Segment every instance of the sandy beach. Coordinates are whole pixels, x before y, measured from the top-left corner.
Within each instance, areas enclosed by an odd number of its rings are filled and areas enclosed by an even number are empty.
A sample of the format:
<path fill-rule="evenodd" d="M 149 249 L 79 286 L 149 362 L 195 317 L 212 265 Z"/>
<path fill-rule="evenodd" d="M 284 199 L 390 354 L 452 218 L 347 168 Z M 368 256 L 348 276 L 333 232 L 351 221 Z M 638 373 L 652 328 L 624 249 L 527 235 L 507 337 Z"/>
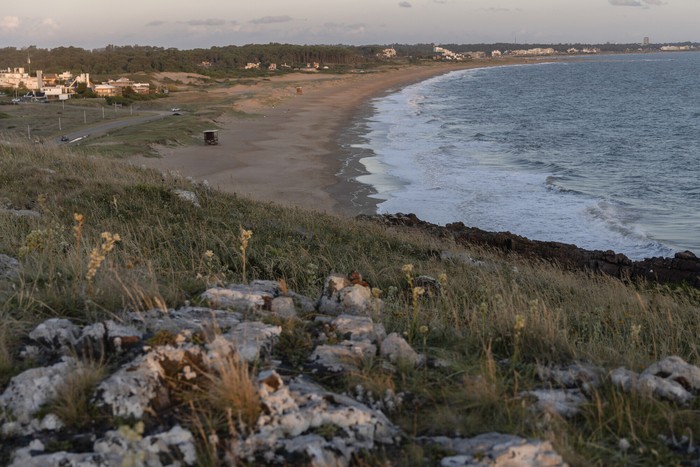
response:
<path fill-rule="evenodd" d="M 212 186 L 223 191 L 251 197 L 256 200 L 273 202 L 342 215 L 351 215 L 372 210 L 372 202 L 365 196 L 363 202 L 357 202 L 358 183 L 338 175 L 344 162 L 340 142 L 345 131 L 363 104 L 370 99 L 422 80 L 459 69 L 498 64 L 503 62 L 482 62 L 471 64 L 436 64 L 400 67 L 374 72 L 338 75 L 297 73 L 258 81 L 253 85 L 237 85 L 220 92 L 237 97 L 232 110 L 237 110 L 217 120 L 220 144 L 216 146 L 201 145 L 159 149 L 162 158 L 135 157 L 130 162 L 165 171 L 175 171 L 199 181 L 206 181 Z"/>

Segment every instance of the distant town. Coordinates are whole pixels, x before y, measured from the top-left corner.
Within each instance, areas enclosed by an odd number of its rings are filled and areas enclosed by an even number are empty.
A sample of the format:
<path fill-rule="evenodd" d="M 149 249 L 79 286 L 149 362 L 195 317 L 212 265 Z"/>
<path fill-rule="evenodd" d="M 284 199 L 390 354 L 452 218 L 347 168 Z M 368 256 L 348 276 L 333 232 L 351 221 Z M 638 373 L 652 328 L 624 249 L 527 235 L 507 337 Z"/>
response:
<path fill-rule="evenodd" d="M 90 91 L 97 97 L 106 97 L 121 96 L 127 93 L 144 94 L 150 94 L 150 83 L 135 82 L 125 77 L 96 84 L 91 82 L 89 72 L 74 76 L 69 70 L 59 74 L 45 73 L 39 69 L 33 76 L 23 67 L 0 70 L 0 88 L 27 89 L 27 93 L 17 97 L 12 101 L 16 103 L 22 100 L 40 101 L 65 100 L 82 88 Z"/>
<path fill-rule="evenodd" d="M 504 57 L 537 57 L 615 53 L 677 52 L 700 50 L 700 45 L 695 43 L 665 44 L 652 44 L 648 36 L 639 44 L 564 45 L 560 44 L 548 46 L 533 44 L 524 48 L 513 44 L 484 44 L 480 45 L 428 44 L 381 46 L 307 46 L 276 44 L 218 47 L 186 51 L 143 46 L 108 46 L 104 49 L 88 50 L 71 47 L 60 47 L 52 50 L 30 47 L 23 49 L 8 48 L 0 49 L 0 66 L 9 66 L 0 70 L 0 91 L 13 95 L 12 104 L 27 101 L 42 102 L 66 100 L 77 94 L 86 97 L 120 98 L 126 96 L 136 97 L 168 92 L 168 87 L 156 87 L 149 83 L 126 77 L 138 73 L 173 71 L 195 72 L 213 76 L 239 74 L 246 76 L 294 71 L 310 72 L 339 71 L 350 68 L 360 68 L 382 62 L 426 60 L 459 62 L 463 61 L 497 59 Z M 47 69 L 30 71 L 32 56 Z M 102 77 L 113 73 L 113 78 L 91 80 L 91 72 Z M 27 66 L 15 66 L 25 60 Z M 69 67 L 72 71 L 58 71 Z"/>

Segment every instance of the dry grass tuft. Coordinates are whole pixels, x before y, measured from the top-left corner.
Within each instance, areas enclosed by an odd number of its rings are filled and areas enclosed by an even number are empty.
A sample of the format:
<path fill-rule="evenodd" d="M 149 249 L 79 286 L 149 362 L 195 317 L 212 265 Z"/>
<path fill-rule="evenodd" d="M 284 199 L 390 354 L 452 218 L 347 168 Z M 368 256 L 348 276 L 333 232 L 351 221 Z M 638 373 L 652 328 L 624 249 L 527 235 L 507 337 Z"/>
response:
<path fill-rule="evenodd" d="M 4 379 L 3 375 L 7 374 L 11 371 L 14 364 L 11 352 L 10 333 L 6 324 L 3 322 L 0 326 L 0 388 L 4 386 Z"/>
<path fill-rule="evenodd" d="M 256 386 L 251 376 L 251 370 L 248 364 L 234 356 L 229 356 L 215 362 L 211 371 L 204 374 L 205 379 L 207 380 L 204 397 L 209 406 L 216 411 L 233 417 L 241 431 L 250 430 L 255 424 L 261 412 L 261 403 Z"/>
<path fill-rule="evenodd" d="M 67 376 L 63 383 L 57 389 L 56 395 L 49 405 L 48 411 L 58 416 L 68 428 L 75 429 L 89 428 L 95 421 L 95 413 L 90 403 L 93 392 L 98 383 L 107 376 L 107 368 L 103 362 L 91 361 L 83 361 L 78 368 Z"/>

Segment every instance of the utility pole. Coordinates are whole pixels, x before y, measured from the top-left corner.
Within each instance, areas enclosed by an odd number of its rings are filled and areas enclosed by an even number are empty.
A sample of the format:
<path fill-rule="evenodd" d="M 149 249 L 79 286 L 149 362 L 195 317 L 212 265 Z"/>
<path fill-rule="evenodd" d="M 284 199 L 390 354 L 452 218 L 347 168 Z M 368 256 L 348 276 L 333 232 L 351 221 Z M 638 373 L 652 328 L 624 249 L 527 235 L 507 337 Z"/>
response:
<path fill-rule="evenodd" d="M 85 125 L 87 123 L 86 120 L 86 112 L 84 109 L 84 121 Z"/>
<path fill-rule="evenodd" d="M 62 131 L 61 118 L 62 117 L 58 117 L 59 132 L 60 131 Z"/>

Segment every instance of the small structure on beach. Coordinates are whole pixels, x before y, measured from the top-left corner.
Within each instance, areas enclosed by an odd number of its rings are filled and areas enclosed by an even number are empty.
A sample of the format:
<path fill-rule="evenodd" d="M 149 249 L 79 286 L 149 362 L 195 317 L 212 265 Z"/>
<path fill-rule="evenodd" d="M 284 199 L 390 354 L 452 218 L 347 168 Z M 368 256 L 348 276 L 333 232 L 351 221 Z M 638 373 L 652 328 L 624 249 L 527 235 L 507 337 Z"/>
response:
<path fill-rule="evenodd" d="M 302 87 L 297 87 L 296 90 L 296 95 L 303 95 L 303 91 Z"/>
<path fill-rule="evenodd" d="M 205 130 L 203 131 L 204 137 L 204 143 L 207 145 L 218 145 L 219 140 L 218 139 L 218 130 Z"/>

